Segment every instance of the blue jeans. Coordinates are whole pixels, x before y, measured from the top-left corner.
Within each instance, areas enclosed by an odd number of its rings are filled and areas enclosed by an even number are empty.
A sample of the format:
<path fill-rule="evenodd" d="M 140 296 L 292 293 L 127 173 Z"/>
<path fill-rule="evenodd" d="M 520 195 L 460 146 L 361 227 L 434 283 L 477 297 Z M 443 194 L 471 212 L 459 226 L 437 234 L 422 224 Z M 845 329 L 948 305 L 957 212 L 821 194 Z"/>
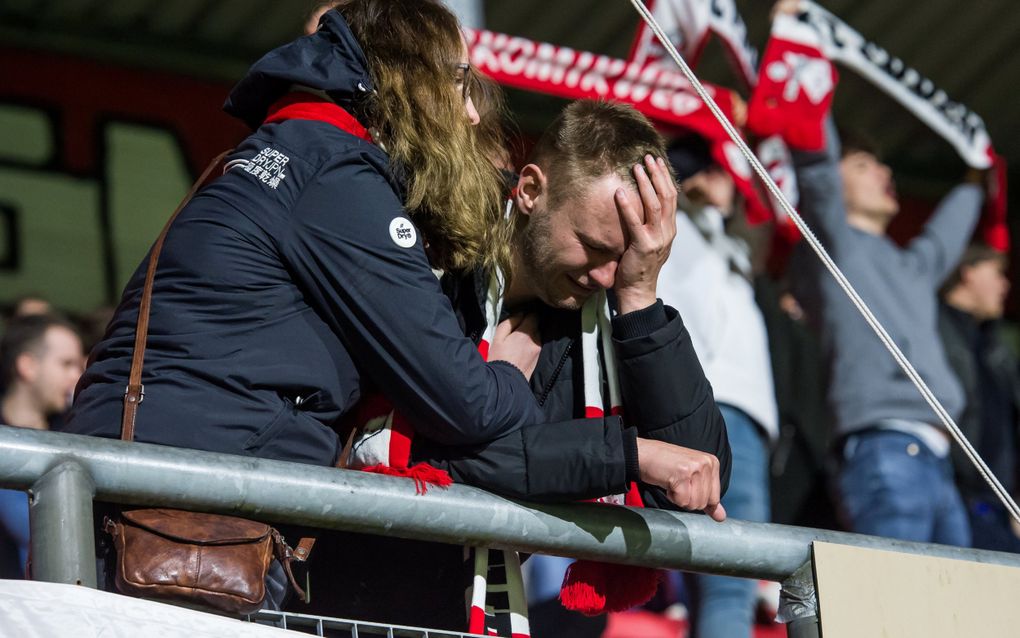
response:
<path fill-rule="evenodd" d="M 720 404 L 719 408 L 725 421 L 732 455 L 732 466 L 729 487 L 722 501 L 729 518 L 766 523 L 770 516 L 770 506 L 767 469 L 768 451 L 763 432 L 745 412 L 728 405 Z M 698 575 L 696 579 L 698 602 L 694 620 L 695 635 L 699 638 L 746 638 L 751 636 L 757 581 L 732 577 Z"/>
<path fill-rule="evenodd" d="M 535 554 L 531 556 L 523 565 L 527 602 L 531 605 L 558 598 L 567 568 L 575 560 L 571 558 Z"/>
<path fill-rule="evenodd" d="M 838 487 L 841 506 L 850 528 L 855 532 L 912 541 L 930 542 L 967 547 L 972 543 L 967 513 L 953 479 L 953 470 L 949 459 L 936 457 L 916 436 L 902 432 L 877 429 L 850 435 L 844 447 Z"/>

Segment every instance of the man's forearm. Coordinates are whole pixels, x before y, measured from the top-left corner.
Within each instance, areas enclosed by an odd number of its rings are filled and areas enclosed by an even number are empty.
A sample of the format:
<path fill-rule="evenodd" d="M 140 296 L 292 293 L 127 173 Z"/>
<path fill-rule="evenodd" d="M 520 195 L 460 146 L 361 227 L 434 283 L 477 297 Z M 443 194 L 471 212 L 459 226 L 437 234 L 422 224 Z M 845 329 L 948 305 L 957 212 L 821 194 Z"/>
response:
<path fill-rule="evenodd" d="M 626 492 L 628 483 L 639 479 L 636 430 L 625 430 L 619 417 L 608 417 L 604 419 L 579 419 L 565 422 L 540 424 L 526 427 L 486 444 L 477 446 L 446 446 L 423 440 L 415 440 L 414 462 L 425 462 L 449 472 L 456 482 L 472 485 L 506 496 L 539 502 L 581 500 Z"/>

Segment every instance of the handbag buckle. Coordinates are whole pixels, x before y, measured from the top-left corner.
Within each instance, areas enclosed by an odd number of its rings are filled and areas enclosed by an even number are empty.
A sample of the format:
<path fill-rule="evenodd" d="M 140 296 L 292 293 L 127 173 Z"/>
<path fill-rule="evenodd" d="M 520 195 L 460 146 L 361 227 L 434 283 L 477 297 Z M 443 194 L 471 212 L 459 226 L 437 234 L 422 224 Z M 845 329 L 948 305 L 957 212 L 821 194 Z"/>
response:
<path fill-rule="evenodd" d="M 138 388 L 137 401 L 137 405 L 143 402 L 145 394 L 144 388 L 144 384 L 140 384 L 136 387 Z M 131 392 L 132 388 L 130 384 L 125 387 L 125 391 L 124 395 L 127 401 L 131 402 L 132 396 Z"/>

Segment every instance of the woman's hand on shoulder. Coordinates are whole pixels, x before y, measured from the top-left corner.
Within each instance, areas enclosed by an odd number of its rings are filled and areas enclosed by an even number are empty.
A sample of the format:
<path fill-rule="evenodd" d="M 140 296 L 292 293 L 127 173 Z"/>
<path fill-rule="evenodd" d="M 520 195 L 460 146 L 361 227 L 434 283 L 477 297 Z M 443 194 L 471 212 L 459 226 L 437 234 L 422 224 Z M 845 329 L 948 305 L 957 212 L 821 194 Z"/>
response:
<path fill-rule="evenodd" d="M 520 313 L 511 316 L 498 324 L 492 342 L 489 347 L 489 361 L 499 360 L 508 362 L 518 368 L 529 380 L 535 370 L 541 349 L 541 342 L 537 316 L 533 313 Z"/>

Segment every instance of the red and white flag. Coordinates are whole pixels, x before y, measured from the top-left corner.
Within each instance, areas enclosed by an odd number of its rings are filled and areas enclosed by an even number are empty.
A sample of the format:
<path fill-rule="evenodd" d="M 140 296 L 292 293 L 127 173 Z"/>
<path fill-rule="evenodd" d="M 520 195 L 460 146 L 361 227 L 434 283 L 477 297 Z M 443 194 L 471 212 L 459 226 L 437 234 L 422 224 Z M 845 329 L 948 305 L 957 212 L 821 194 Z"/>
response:
<path fill-rule="evenodd" d="M 824 122 L 831 105 L 838 78 L 836 70 L 823 52 L 817 30 L 789 15 L 779 14 L 773 22 L 771 36 L 760 66 L 757 83 L 748 106 L 747 129 L 762 137 L 779 135 L 791 149 L 819 151 L 825 147 Z"/>

